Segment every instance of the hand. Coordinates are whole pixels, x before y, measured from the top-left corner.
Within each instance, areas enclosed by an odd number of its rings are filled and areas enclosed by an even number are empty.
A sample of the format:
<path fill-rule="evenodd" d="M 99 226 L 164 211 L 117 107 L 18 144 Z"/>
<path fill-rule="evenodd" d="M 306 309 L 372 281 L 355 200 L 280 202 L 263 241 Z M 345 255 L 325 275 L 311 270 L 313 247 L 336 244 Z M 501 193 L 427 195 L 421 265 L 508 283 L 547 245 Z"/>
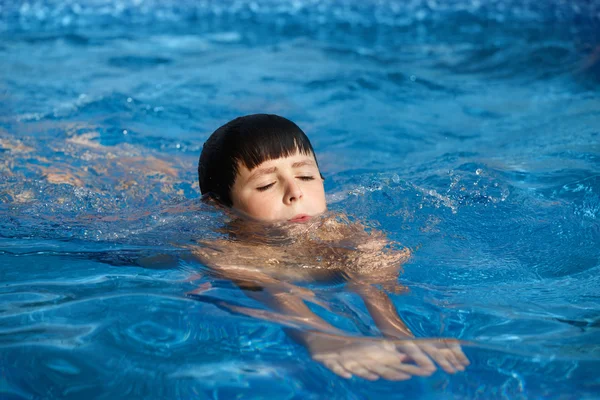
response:
<path fill-rule="evenodd" d="M 431 360 L 432 359 L 446 372 L 452 374 L 465 369 L 470 363 L 457 342 L 450 340 L 437 340 L 435 341 L 409 341 L 397 342 L 396 346 L 399 351 L 406 354 L 412 360 L 421 368 L 425 369 L 436 368 Z"/>
<path fill-rule="evenodd" d="M 377 341 L 352 341 L 352 338 L 328 335 L 326 336 L 313 338 L 308 347 L 314 360 L 320 362 L 339 376 L 350 379 L 353 375 L 369 380 L 376 380 L 380 378 L 396 381 L 409 380 L 413 375 L 424 376 L 429 376 L 436 370 L 432 363 L 431 368 L 423 368 L 403 362 L 409 358 L 405 354 L 399 353 L 393 343 L 385 340 Z"/>

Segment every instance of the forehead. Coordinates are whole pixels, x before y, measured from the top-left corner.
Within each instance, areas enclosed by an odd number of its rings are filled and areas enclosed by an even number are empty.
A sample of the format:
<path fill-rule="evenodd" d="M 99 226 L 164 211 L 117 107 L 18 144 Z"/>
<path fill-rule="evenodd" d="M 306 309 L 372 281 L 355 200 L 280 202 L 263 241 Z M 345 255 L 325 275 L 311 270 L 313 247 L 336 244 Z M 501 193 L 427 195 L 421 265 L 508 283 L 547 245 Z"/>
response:
<path fill-rule="evenodd" d="M 250 170 L 243 162 L 238 161 L 238 176 L 248 175 L 263 169 L 275 167 L 278 165 L 288 165 L 292 167 L 314 166 L 316 168 L 317 166 L 314 154 L 306 154 L 298 152 L 289 156 L 284 156 L 273 159 L 266 160 Z"/>

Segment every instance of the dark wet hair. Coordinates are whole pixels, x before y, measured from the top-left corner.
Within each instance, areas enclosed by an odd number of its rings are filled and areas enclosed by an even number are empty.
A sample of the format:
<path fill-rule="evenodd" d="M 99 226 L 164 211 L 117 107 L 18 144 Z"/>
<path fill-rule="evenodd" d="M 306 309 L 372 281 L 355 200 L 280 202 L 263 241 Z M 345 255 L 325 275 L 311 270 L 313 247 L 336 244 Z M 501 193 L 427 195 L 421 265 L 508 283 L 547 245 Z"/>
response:
<path fill-rule="evenodd" d="M 303 154 L 315 156 L 313 148 L 307 136 L 296 124 L 285 118 L 276 115 L 266 114 L 254 114 L 236 118 L 217 129 L 204 144 L 198 166 L 198 175 L 200 190 L 203 195 L 208 195 L 226 206 L 232 206 L 231 191 L 238 172 L 238 163 L 242 163 L 250 170 L 256 167 L 265 161 L 290 156 L 298 152 Z"/>

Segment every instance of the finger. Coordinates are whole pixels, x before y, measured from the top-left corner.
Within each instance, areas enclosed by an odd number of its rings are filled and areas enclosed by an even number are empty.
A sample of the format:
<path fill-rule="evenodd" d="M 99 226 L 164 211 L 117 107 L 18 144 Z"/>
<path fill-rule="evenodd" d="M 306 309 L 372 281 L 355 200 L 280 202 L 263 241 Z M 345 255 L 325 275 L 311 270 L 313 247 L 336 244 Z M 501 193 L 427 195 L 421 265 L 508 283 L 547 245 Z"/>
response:
<path fill-rule="evenodd" d="M 398 351 L 397 346 L 396 344 L 390 341 L 383 341 L 382 344 L 382 349 L 384 349 L 385 353 L 386 356 L 390 357 L 394 360 L 398 359 L 402 362 L 408 361 L 409 358 L 407 354 Z"/>
<path fill-rule="evenodd" d="M 459 370 L 464 371 L 464 370 L 469 363 L 468 359 L 466 359 L 466 357 L 462 351 L 461 351 L 459 346 L 455 346 L 448 349 L 453 356 L 455 361 L 454 360 L 455 364 Z"/>
<path fill-rule="evenodd" d="M 442 339 L 438 344 L 434 344 L 434 346 L 440 349 L 445 349 L 451 352 L 454 359 L 460 364 L 465 366 L 470 364 L 469 360 L 464 353 L 458 341 L 453 339 Z"/>
<path fill-rule="evenodd" d="M 454 368 L 455 370 L 460 371 L 464 371 L 464 367 L 459 361 L 456 357 L 451 349 L 447 348 L 446 349 L 442 349 L 441 351 L 443 355 Z"/>
<path fill-rule="evenodd" d="M 406 362 L 408 358 L 406 355 L 393 350 L 393 352 L 385 354 L 385 356 L 377 357 L 371 354 L 369 360 L 372 360 L 373 364 L 386 366 L 385 367 L 393 369 L 402 374 L 422 376 L 430 376 L 436 369 L 429 369 L 423 368 L 418 365 L 410 364 Z"/>
<path fill-rule="evenodd" d="M 425 370 L 429 370 L 433 372 L 437 369 L 434 364 L 431 360 L 416 344 L 412 343 L 408 343 L 398 346 L 400 350 L 404 352 L 420 367 Z"/>
<path fill-rule="evenodd" d="M 379 376 L 370 371 L 361 364 L 356 361 L 353 360 L 349 361 L 341 361 L 341 365 L 347 370 L 354 375 L 358 376 L 371 381 L 378 380 Z"/>
<path fill-rule="evenodd" d="M 438 365 L 447 373 L 454 374 L 456 370 L 452 365 L 446 358 L 444 353 L 434 346 L 427 344 L 423 344 L 423 348 L 431 358 L 433 358 Z"/>
<path fill-rule="evenodd" d="M 410 379 L 412 375 L 397 370 L 393 368 L 386 365 L 380 364 L 373 364 L 369 366 L 370 371 L 388 380 L 395 381 L 402 381 Z"/>
<path fill-rule="evenodd" d="M 352 378 L 352 374 L 343 367 L 338 361 L 334 360 L 327 360 L 323 362 L 325 366 L 337 375 L 342 377 L 348 379 Z"/>
<path fill-rule="evenodd" d="M 427 377 L 432 375 L 435 371 L 435 369 L 429 369 L 421 367 L 417 365 L 403 363 L 399 362 L 394 364 L 385 364 L 389 367 L 394 369 L 398 371 L 412 376 L 416 376 Z"/>
<path fill-rule="evenodd" d="M 463 366 L 467 366 L 470 365 L 470 362 L 464 353 L 459 345 L 453 345 L 450 347 L 453 353 L 458 360 Z"/>
<path fill-rule="evenodd" d="M 442 358 L 447 361 L 454 370 L 454 372 L 464 370 L 464 368 L 458 360 L 447 342 L 443 342 L 438 344 L 433 344 L 430 348 L 436 353 L 438 357 Z"/>
<path fill-rule="evenodd" d="M 398 352 L 395 348 L 392 351 L 381 354 L 375 354 L 371 353 L 365 356 L 369 359 L 374 361 L 379 364 L 391 365 L 395 365 L 405 363 L 409 363 L 411 360 L 406 354 Z"/>

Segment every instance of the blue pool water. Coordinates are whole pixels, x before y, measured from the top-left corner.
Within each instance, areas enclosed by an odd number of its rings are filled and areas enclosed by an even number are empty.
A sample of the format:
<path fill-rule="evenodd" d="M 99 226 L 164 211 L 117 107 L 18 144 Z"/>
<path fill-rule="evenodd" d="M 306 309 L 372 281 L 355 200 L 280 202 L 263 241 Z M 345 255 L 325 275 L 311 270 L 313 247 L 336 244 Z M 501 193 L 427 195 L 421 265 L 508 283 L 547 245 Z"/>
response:
<path fill-rule="evenodd" d="M 600 396 L 600 4 L 595 1 L 526 0 L 299 1 L 20 0 L 0 3 L 0 399 L 182 398 L 187 399 L 281 398 L 293 399 L 594 399 Z M 311 138 L 324 172 L 330 208 L 369 222 L 415 251 L 400 280 L 410 291 L 392 298 L 402 316 L 418 338 L 460 338 L 472 364 L 463 372 L 394 382 L 341 379 L 317 363 L 276 324 L 230 312 L 220 301 L 258 307 L 231 283 L 208 276 L 204 265 L 187 259 L 183 247 L 211 235 L 222 222 L 222 214 L 199 202 L 195 166 L 203 143 L 214 129 L 235 116 L 258 112 L 279 113 L 297 122 Z M 354 333 L 375 335 L 363 304 L 342 285 L 315 289 L 319 297 L 341 311 L 324 317 Z M 159 254 L 171 255 L 175 262 L 139 267 L 138 259 Z M 208 288 L 203 297 L 186 295 L 200 285 Z"/>

